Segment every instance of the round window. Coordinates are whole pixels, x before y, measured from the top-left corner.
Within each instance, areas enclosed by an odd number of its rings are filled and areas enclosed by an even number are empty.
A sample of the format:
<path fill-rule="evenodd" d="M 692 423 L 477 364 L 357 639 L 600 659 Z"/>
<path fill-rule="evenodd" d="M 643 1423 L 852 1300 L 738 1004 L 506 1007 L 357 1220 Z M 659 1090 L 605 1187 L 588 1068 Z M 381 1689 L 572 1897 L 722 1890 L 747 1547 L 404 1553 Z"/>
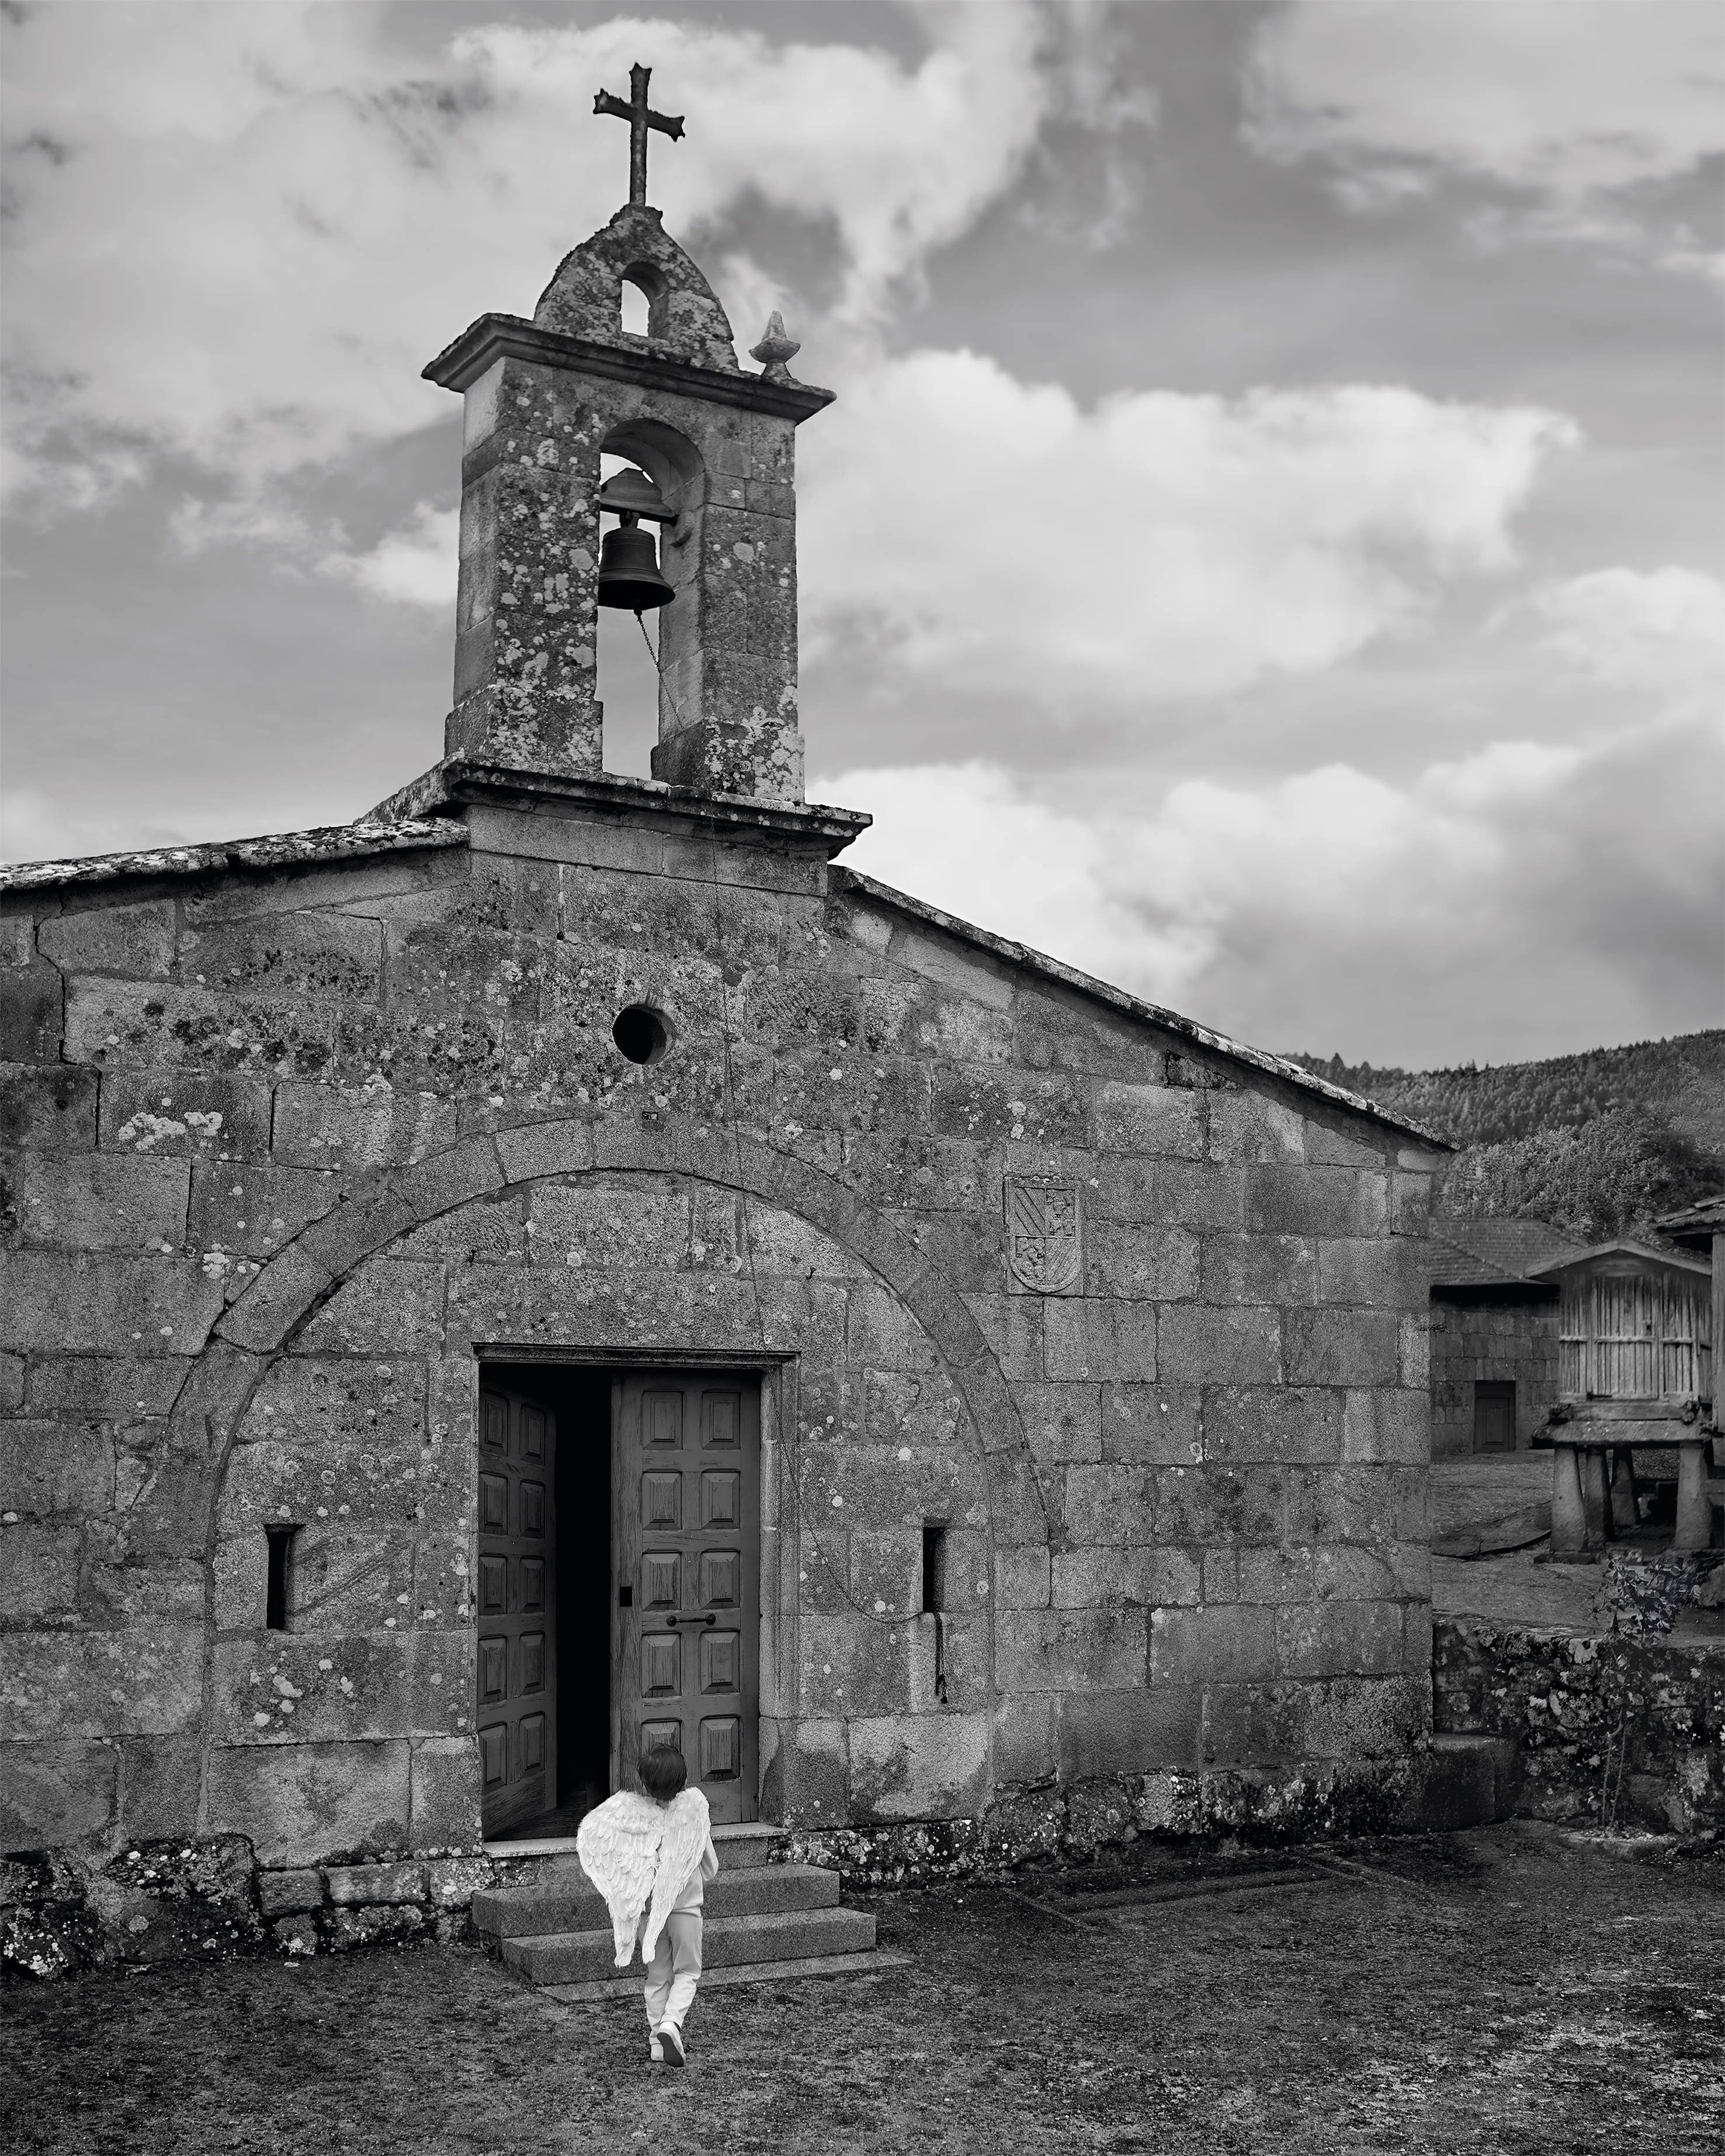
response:
<path fill-rule="evenodd" d="M 661 1060 L 670 1047 L 675 1034 L 669 1021 L 662 1013 L 643 1004 L 626 1007 L 617 1017 L 612 1030 L 616 1046 L 624 1056 L 636 1065 L 651 1065 Z"/>

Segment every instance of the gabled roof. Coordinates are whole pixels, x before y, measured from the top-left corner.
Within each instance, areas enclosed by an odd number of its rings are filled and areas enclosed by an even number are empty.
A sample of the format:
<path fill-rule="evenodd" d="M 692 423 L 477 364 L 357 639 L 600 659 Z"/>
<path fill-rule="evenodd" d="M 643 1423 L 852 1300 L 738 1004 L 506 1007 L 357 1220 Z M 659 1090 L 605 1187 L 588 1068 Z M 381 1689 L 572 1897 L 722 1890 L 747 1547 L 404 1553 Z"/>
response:
<path fill-rule="evenodd" d="M 1714 1235 L 1725 1233 L 1725 1194 L 1703 1200 L 1654 1222 L 1656 1229 L 1684 1249 L 1710 1252 Z"/>
<path fill-rule="evenodd" d="M 47 889 L 145 876 L 209 874 L 235 868 L 270 870 L 417 848 L 464 846 L 469 836 L 460 817 L 434 812 L 466 797 L 455 782 L 465 773 L 481 793 L 488 783 L 505 783 L 613 805 L 804 831 L 829 855 L 870 823 L 863 814 L 810 804 L 793 810 L 612 776 L 578 782 L 467 767 L 459 758 L 439 766 L 354 824 L 206 845 L 165 849 L 0 867 L 0 891 Z M 1453 1151 L 1449 1142 L 1405 1116 L 1319 1077 L 1291 1060 L 1243 1043 L 1081 972 L 1028 947 L 993 934 L 851 869 L 833 867 L 833 888 L 855 892 L 1006 963 L 1054 983 L 1309 1096 L 1373 1120 L 1435 1153 Z"/>
<path fill-rule="evenodd" d="M 1586 1245 L 1543 1220 L 1509 1218 L 1440 1218 L 1432 1220 L 1433 1286 L 1500 1286 L 1537 1281 L 1543 1268 L 1570 1262 L 1588 1254 Z"/>
<path fill-rule="evenodd" d="M 982 929 L 848 867 L 835 865 L 830 872 L 834 889 L 858 893 L 982 951 L 997 960 L 1053 982 L 1200 1047 L 1270 1075 L 1301 1091 L 1367 1116 L 1415 1140 L 1422 1149 L 1442 1153 L 1455 1150 L 1450 1142 L 1402 1115 L 1322 1079 L 1291 1060 L 1235 1040 L 1166 1008 L 1146 1001 L 1019 943 Z"/>
<path fill-rule="evenodd" d="M 469 838 L 465 825 L 449 819 L 363 819 L 352 824 L 198 845 L 171 847 L 55 860 L 33 861 L 0 866 L 0 892 L 34 891 L 142 877 L 207 875 L 236 867 L 269 871 L 331 860 L 424 848 L 465 845 Z"/>
<path fill-rule="evenodd" d="M 1711 1265 L 1681 1252 L 1661 1250 L 1628 1239 L 1619 1239 L 1583 1250 L 1576 1255 L 1555 1260 L 1542 1268 L 1538 1277 L 1552 1280 L 1561 1273 L 1596 1260 L 1627 1257 L 1651 1265 L 1703 1276 L 1711 1276 Z"/>

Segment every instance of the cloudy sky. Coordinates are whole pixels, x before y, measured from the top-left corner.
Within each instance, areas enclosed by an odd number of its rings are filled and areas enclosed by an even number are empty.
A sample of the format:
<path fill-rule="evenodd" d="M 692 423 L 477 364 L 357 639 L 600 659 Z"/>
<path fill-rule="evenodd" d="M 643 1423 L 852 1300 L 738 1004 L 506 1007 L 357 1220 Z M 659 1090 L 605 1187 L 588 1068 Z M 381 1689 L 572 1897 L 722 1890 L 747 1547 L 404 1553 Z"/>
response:
<path fill-rule="evenodd" d="M 803 709 L 813 796 L 870 809 L 878 821 L 849 858 L 880 877 L 1265 1045 L 1420 1065 L 1534 1056 L 1721 1023 L 1722 506 L 1719 341 L 1725 12 L 1701 0 L 793 0 L 644 12 L 518 0 L 7 0 L 5 850 L 18 859 L 342 822 L 435 759 L 449 696 L 459 408 L 418 368 L 480 311 L 529 312 L 557 260 L 626 197 L 626 134 L 590 109 L 640 59 L 687 138 L 654 146 L 650 197 L 714 278 L 746 347 L 776 305 L 804 345 L 795 371 L 840 394 L 799 436 Z M 600 645 L 610 768 L 645 770 L 649 682 L 620 632 Z"/>

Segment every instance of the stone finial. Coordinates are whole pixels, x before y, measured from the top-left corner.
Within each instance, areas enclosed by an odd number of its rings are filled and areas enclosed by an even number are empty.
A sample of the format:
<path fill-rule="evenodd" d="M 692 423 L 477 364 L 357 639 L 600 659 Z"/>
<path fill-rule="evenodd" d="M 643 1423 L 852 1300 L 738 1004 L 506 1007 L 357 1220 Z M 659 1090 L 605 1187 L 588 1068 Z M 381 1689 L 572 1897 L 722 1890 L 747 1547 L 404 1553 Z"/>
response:
<path fill-rule="evenodd" d="M 801 350 L 800 342 L 787 336 L 781 311 L 773 311 L 763 338 L 751 349 L 750 356 L 762 362 L 764 378 L 771 380 L 789 380 L 788 362 Z"/>

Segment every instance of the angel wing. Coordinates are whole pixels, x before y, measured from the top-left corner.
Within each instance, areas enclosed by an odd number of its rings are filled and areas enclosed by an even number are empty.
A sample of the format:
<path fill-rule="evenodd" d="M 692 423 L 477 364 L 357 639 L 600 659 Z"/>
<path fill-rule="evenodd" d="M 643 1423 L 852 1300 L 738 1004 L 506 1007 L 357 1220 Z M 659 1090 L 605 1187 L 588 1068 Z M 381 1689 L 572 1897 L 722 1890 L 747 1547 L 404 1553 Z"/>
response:
<path fill-rule="evenodd" d="M 581 1866 L 606 1902 L 613 1923 L 615 1965 L 627 1968 L 631 1959 L 642 1913 L 655 1894 L 666 1815 L 655 1802 L 634 1792 L 617 1792 L 584 1816 L 578 1827 L 577 1850 Z"/>
<path fill-rule="evenodd" d="M 711 1831 L 710 1808 L 704 1793 L 697 1787 L 685 1788 L 659 1815 L 663 1835 L 652 1889 L 650 1916 L 641 1943 L 644 1960 L 649 1959 L 670 1908 L 700 1863 Z"/>

